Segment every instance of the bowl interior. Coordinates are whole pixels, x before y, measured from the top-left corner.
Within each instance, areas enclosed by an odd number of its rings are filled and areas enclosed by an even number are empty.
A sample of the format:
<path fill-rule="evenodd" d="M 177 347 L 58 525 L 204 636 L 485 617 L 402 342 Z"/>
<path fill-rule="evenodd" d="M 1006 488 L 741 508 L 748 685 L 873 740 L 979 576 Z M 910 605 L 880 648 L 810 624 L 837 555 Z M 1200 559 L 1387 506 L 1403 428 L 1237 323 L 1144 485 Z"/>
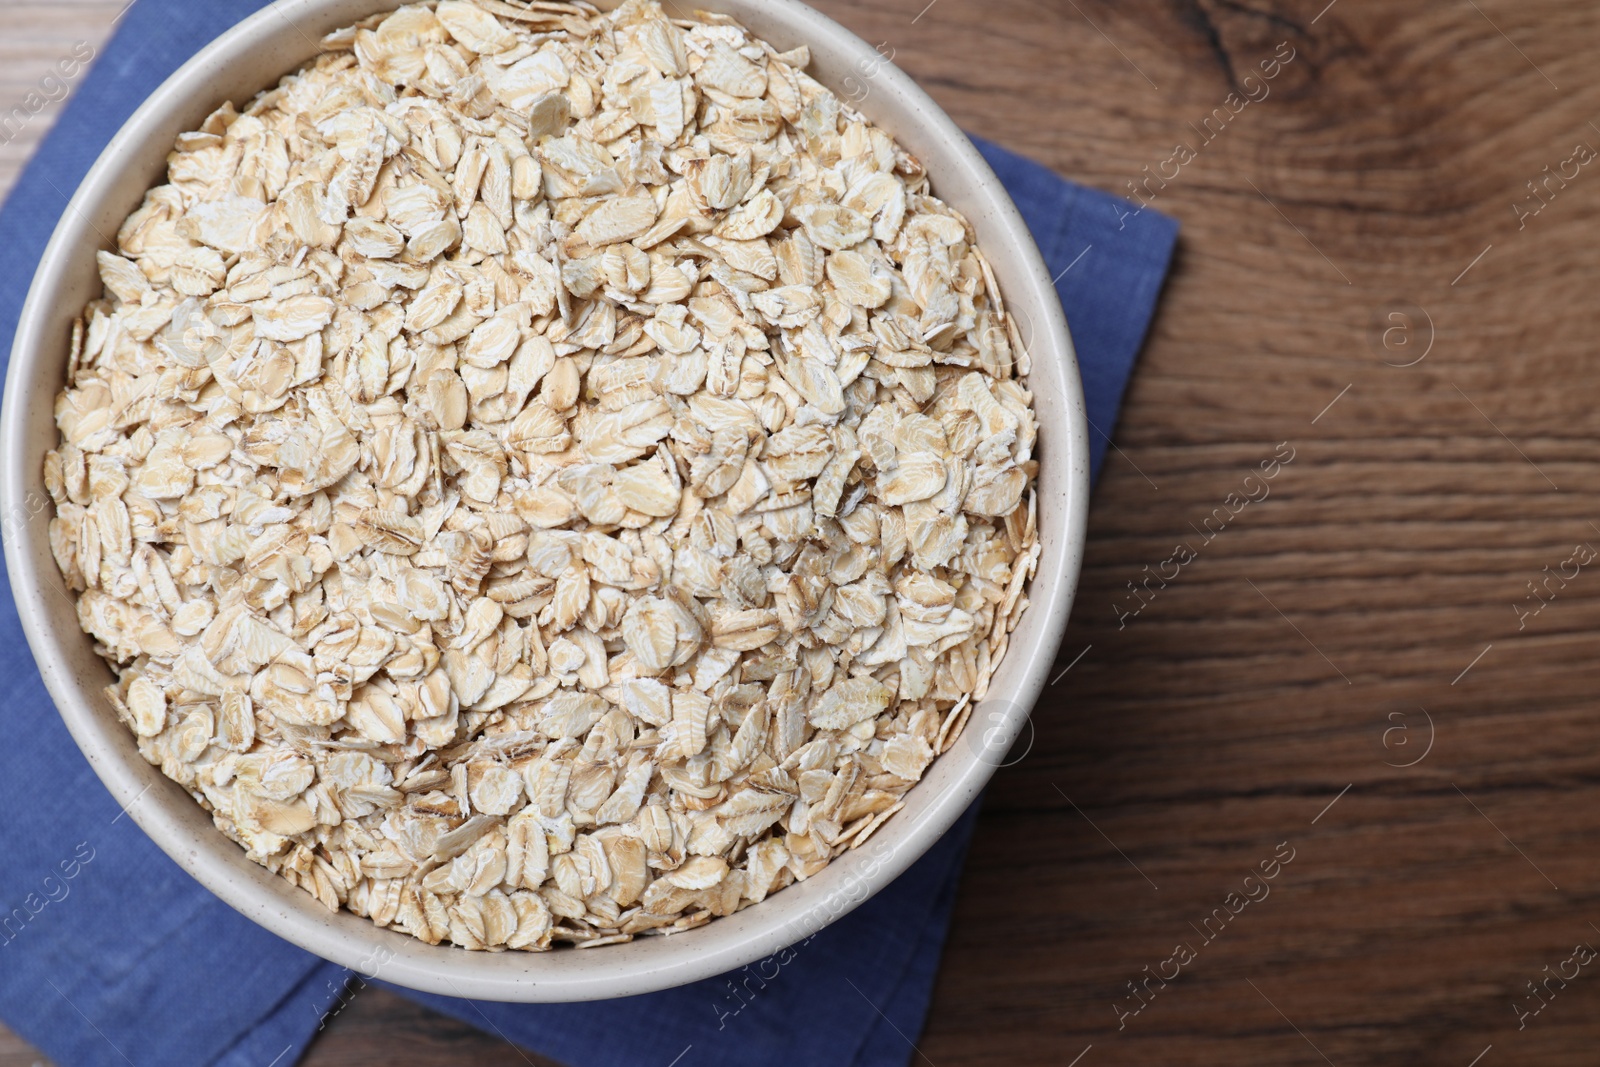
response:
<path fill-rule="evenodd" d="M 275 933 L 327 959 L 401 985 L 447 995 L 527 1002 L 587 1000 L 649 992 L 733 970 L 807 937 L 887 884 L 930 846 L 975 798 L 1021 727 L 1040 690 L 1064 629 L 1081 560 L 1088 492 L 1088 454 L 1081 388 L 1072 348 L 1050 278 L 1023 223 L 1000 184 L 967 139 L 915 84 L 868 45 L 794 0 L 706 0 L 704 7 L 731 15 L 781 49 L 807 43 L 814 58 L 809 73 L 891 133 L 929 168 L 935 193 L 968 215 L 1029 346 L 1039 431 L 1039 508 L 1042 554 L 1025 611 L 985 701 L 967 728 L 990 731 L 986 744 L 960 742 L 937 760 L 898 813 L 866 845 L 759 905 L 689 932 L 586 951 L 474 953 L 448 946 L 431 946 L 348 913 L 329 914 L 309 896 L 247 859 L 183 790 L 146 762 L 100 692 L 112 676 L 81 629 L 48 547 L 48 521 L 54 512 L 41 480 L 44 453 L 56 443 L 52 400 L 63 384 L 72 321 L 101 288 L 95 257 L 149 188 L 162 180 L 172 140 L 229 99 L 240 105 L 313 56 L 319 36 L 396 4 L 390 0 L 281 0 L 221 36 L 152 95 L 106 149 L 66 210 L 39 267 L 16 335 L 0 424 L 0 512 L 20 521 L 8 523 L 7 564 L 24 627 L 45 682 L 80 747 L 116 799 L 164 851 L 230 905 Z"/>

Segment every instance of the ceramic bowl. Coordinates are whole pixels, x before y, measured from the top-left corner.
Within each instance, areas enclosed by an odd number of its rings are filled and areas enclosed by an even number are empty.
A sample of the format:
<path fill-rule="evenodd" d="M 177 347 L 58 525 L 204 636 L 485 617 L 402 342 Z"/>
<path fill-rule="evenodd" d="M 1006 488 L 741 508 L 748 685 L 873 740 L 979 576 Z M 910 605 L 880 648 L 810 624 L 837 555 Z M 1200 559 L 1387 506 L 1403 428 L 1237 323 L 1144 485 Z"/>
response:
<path fill-rule="evenodd" d="M 1034 242 L 1002 185 L 964 134 L 913 81 L 862 40 L 796 0 L 697 0 L 697 5 L 731 15 L 780 49 L 807 44 L 814 58 L 809 73 L 856 106 L 926 164 L 934 192 L 969 218 L 1028 341 L 1039 424 L 1039 523 L 1042 551 L 1029 600 L 985 702 L 977 708 L 962 737 L 908 794 L 905 806 L 868 844 L 759 904 L 684 933 L 581 951 L 484 953 L 427 944 L 346 912 L 330 913 L 305 893 L 246 858 L 185 791 L 145 761 L 101 692 L 112 676 L 81 629 L 47 544 L 51 506 L 41 474 L 44 455 L 57 441 L 52 402 L 64 383 L 72 321 L 102 291 L 95 256 L 151 186 L 162 180 L 171 144 L 226 100 L 241 104 L 314 56 L 322 35 L 397 4 L 389 0 L 281 0 L 227 31 L 188 62 L 143 103 L 95 163 L 62 216 L 35 276 L 16 334 L 0 417 L 0 505 L 11 584 L 30 645 L 51 695 L 73 736 L 115 799 L 166 853 L 211 891 L 255 922 L 321 957 L 407 987 L 447 995 L 524 1002 L 592 1000 L 646 993 L 734 970 L 803 939 L 847 912 L 902 873 L 949 828 L 980 792 L 1019 732 L 1043 686 L 1068 616 L 1084 547 L 1089 478 L 1086 422 L 1078 370 L 1060 304 Z"/>

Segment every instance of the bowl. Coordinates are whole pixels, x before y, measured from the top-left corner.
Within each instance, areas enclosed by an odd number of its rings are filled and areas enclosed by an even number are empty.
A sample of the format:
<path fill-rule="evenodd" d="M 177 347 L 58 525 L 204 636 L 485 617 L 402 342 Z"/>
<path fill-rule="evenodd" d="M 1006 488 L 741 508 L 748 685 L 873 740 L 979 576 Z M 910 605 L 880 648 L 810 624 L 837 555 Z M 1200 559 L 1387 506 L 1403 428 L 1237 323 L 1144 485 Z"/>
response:
<path fill-rule="evenodd" d="M 1085 409 L 1073 349 L 1049 273 L 1021 217 L 997 178 L 962 132 L 913 81 L 862 40 L 796 0 L 699 0 L 707 9 L 731 15 L 780 49 L 808 44 L 813 58 L 809 73 L 880 125 L 926 165 L 935 193 L 968 216 L 1027 340 L 1039 428 L 1038 520 L 1042 552 L 1026 609 L 984 702 L 975 710 L 962 739 L 934 764 L 868 846 L 845 853 L 819 873 L 744 910 L 688 931 L 585 951 L 487 953 L 425 943 L 347 912 L 330 913 L 309 895 L 249 860 L 185 791 L 139 755 L 133 737 L 101 693 L 113 676 L 77 623 L 48 544 L 51 507 L 41 476 L 45 452 L 56 445 L 53 399 L 64 383 L 72 321 L 101 290 L 95 255 L 165 171 L 167 154 L 178 133 L 196 128 L 223 101 L 242 103 L 312 57 L 323 34 L 400 5 L 392 0 L 279 0 L 220 36 L 174 74 L 143 103 L 100 156 L 64 212 L 37 270 L 16 333 L 0 418 L 0 514 L 7 515 L 6 562 L 23 626 L 46 685 L 78 745 L 117 802 L 169 856 L 218 897 L 266 929 L 328 960 L 420 991 L 501 1001 L 546 1002 L 591 1000 L 647 993 L 717 975 L 761 959 L 820 930 L 899 876 L 958 819 L 1001 763 L 1042 689 L 1064 629 L 1078 577 L 1085 538 L 1089 472 Z"/>

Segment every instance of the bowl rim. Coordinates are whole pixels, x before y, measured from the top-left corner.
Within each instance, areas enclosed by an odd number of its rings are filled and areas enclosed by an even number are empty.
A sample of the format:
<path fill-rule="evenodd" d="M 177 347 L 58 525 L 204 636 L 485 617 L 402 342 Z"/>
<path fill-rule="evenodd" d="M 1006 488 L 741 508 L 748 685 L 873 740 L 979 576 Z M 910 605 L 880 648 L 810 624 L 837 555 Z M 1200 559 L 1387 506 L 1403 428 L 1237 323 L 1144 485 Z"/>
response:
<path fill-rule="evenodd" d="M 194 109 L 196 100 L 239 99 L 214 85 L 227 65 L 242 62 L 285 21 L 315 48 L 307 28 L 348 24 L 356 7 L 371 13 L 402 6 L 401 0 L 276 0 L 231 27 L 198 51 L 143 101 L 99 155 L 62 213 L 35 273 L 14 335 L 0 416 L 0 515 L 32 517 L 23 524 L 5 523 L 5 559 L 22 626 L 48 691 L 77 744 L 115 800 L 162 850 L 213 894 L 265 929 L 325 959 L 398 985 L 442 995 L 519 1002 L 565 1002 L 635 995 L 687 984 L 766 958 L 841 917 L 896 878 L 940 838 L 976 798 L 1000 762 L 962 745 L 948 750 L 909 793 L 921 810 L 885 822 L 874 845 L 843 854 L 817 875 L 784 889 L 761 904 L 691 931 L 605 947 L 598 952 L 474 953 L 447 944 L 432 946 L 348 912 L 329 913 L 306 894 L 258 865 L 215 827 L 189 794 L 138 755 L 130 734 L 107 711 L 96 687 L 73 674 L 68 642 L 86 643 L 83 632 L 50 623 L 42 567 L 54 568 L 46 533 L 53 506 L 34 515 L 40 451 L 28 444 L 36 381 L 58 382 L 60 337 L 51 337 L 52 301 L 87 247 L 104 248 L 89 218 L 96 208 L 125 194 L 125 165 Z M 981 244 L 1009 243 L 1007 258 L 989 255 L 1011 312 L 1029 316 L 1034 373 L 1028 384 L 1038 397 L 1040 361 L 1053 360 L 1061 420 L 1041 425 L 1064 489 L 1060 535 L 1048 544 L 1041 513 L 1039 564 L 1002 670 L 1018 656 L 1027 659 L 1018 682 L 988 715 L 983 750 L 1003 755 L 1030 715 L 1064 632 L 1082 563 L 1089 496 L 1088 422 L 1074 348 L 1053 282 L 1030 232 L 1004 187 L 970 140 L 912 79 L 852 32 L 797 0 L 707 0 L 705 9 L 726 12 L 764 37 L 775 27 L 871 77 L 944 154 L 936 160 L 921 152 L 939 193 L 938 171 L 967 186 L 973 203 L 959 205 L 964 215 L 991 232 Z M 902 144 L 908 131 L 891 130 Z"/>

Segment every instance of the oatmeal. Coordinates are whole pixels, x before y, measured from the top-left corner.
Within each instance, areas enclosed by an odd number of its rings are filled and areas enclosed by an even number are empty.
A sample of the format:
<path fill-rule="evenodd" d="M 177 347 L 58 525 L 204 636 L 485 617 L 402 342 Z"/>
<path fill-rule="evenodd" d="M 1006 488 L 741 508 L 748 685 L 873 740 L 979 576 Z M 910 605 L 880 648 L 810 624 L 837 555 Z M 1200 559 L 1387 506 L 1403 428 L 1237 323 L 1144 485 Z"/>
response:
<path fill-rule="evenodd" d="M 88 632 L 118 678 L 107 694 L 148 759 L 192 794 L 251 857 L 322 901 L 423 939 L 477 949 L 595 946 L 697 926 L 810 876 L 876 831 L 956 735 L 1004 652 L 1039 555 L 1027 355 L 967 221 L 932 195 L 920 163 L 806 74 L 807 50 L 778 51 L 721 16 L 671 19 L 648 1 L 603 14 L 582 4 L 444 0 L 389 12 L 325 39 L 320 57 L 238 111 L 226 105 L 176 143 L 166 175 L 99 258 L 105 293 L 80 320 L 44 477 L 56 506 L 50 541 Z"/>

